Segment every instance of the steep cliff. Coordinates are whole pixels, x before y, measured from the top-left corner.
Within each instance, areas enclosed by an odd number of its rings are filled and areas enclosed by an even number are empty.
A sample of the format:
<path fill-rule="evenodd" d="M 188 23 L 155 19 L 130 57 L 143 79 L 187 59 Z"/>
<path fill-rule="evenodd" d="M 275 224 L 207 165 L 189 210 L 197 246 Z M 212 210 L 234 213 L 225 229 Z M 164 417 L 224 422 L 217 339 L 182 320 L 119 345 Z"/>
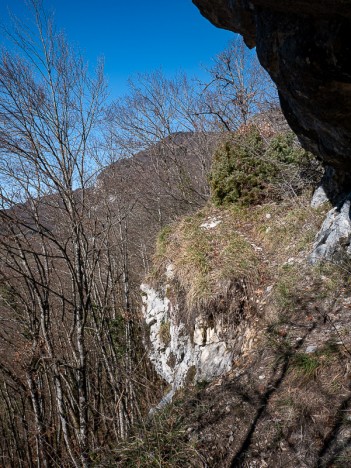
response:
<path fill-rule="evenodd" d="M 260 249 L 235 230 L 232 217 L 227 213 L 217 213 L 213 211 L 210 216 L 205 213 L 210 211 L 206 209 L 193 217 L 189 217 L 160 235 L 155 261 L 155 268 L 149 279 L 149 284 L 142 284 L 143 311 L 147 329 L 147 346 L 149 357 L 159 375 L 170 385 L 170 391 L 163 401 L 167 401 L 182 387 L 198 382 L 208 382 L 232 369 L 233 363 L 238 357 L 247 355 L 257 339 L 256 323 L 258 316 L 258 311 L 252 295 L 253 279 L 255 275 L 250 270 L 258 268 Z"/>
<path fill-rule="evenodd" d="M 350 420 L 351 402 L 349 358 L 351 350 L 349 263 L 339 266 L 328 264 L 312 266 L 306 260 L 313 247 L 315 236 L 328 207 L 312 208 L 306 195 L 281 202 L 245 207 L 231 206 L 219 208 L 209 205 L 198 213 L 173 224 L 160 234 L 153 271 L 149 279 L 149 286 L 143 285 L 144 311 L 147 327 L 149 355 L 159 373 L 170 384 L 163 403 L 168 403 L 173 396 L 173 404 L 166 406 L 150 424 L 148 436 L 171 442 L 175 456 L 169 457 L 166 449 L 146 442 L 136 450 L 132 443 L 124 448 L 125 460 L 133 464 L 143 452 L 163 460 L 164 466 L 243 467 L 351 466 L 350 443 L 351 437 Z"/>
<path fill-rule="evenodd" d="M 350 262 L 343 252 L 350 242 L 350 225 L 346 201 L 340 210 L 332 207 L 321 187 L 316 191 L 311 204 L 312 188 L 320 171 L 314 157 L 300 147 L 291 133 L 267 132 L 267 128 L 248 124 L 219 145 L 215 152 L 209 176 L 212 197 L 203 208 L 164 227 L 159 234 L 152 267 L 142 286 L 145 351 L 165 384 L 164 392 L 156 409 L 152 407 L 145 425 L 133 428 L 133 433 L 115 449 L 112 459 L 116 466 L 221 467 L 343 467 L 351 464 L 350 440 L 351 378 L 349 360 L 351 352 L 351 331 Z M 340 262 L 319 262 L 329 256 Z M 323 221 L 323 232 L 317 233 Z"/>
<path fill-rule="evenodd" d="M 204 16 L 217 26 L 240 33 L 250 47 L 256 46 L 259 59 L 277 85 L 283 110 L 289 123 L 305 147 L 320 157 L 325 164 L 333 168 L 337 184 L 332 186 L 330 196 L 335 199 L 337 192 L 346 193 L 351 189 L 351 157 L 350 153 L 351 133 L 351 64 L 349 59 L 351 44 L 351 2 L 347 0 L 310 1 L 266 0 L 192 0 Z"/>

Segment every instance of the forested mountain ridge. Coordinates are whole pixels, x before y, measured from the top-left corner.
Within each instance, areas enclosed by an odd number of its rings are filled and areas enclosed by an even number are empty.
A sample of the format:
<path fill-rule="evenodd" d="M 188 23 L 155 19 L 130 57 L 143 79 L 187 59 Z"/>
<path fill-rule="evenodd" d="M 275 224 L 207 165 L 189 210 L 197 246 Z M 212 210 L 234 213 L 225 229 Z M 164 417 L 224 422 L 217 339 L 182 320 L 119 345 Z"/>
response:
<path fill-rule="evenodd" d="M 131 81 L 129 95 L 108 103 L 102 63 L 92 75 L 84 60 L 55 29 L 39 1 L 31 2 L 36 32 L 16 20 L 9 38 L 13 45 L 0 53 L 0 347 L 0 463 L 7 467 L 176 466 L 343 466 L 349 463 L 349 375 L 350 333 L 349 260 L 351 232 L 349 198 L 327 201 L 333 179 L 328 171 L 320 185 L 323 169 L 312 154 L 303 149 L 280 115 L 274 90 L 256 60 L 238 39 L 214 59 L 206 84 L 182 74 L 167 79 L 161 72 L 139 75 Z"/>

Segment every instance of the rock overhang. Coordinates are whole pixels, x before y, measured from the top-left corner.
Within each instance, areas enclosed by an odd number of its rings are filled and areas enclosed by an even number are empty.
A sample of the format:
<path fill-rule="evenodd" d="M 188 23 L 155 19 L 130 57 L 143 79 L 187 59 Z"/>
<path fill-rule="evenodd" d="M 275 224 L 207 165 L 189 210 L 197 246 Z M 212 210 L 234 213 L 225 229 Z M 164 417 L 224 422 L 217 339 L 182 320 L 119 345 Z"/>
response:
<path fill-rule="evenodd" d="M 351 28 L 351 0 L 345 0 L 300 0 L 292 2 L 287 0 L 192 0 L 203 15 L 218 27 L 240 33 L 249 47 L 256 47 L 259 60 L 277 85 L 283 110 L 289 123 L 306 149 L 310 150 L 328 166 L 334 168 L 340 191 L 347 191 L 351 190 Z"/>

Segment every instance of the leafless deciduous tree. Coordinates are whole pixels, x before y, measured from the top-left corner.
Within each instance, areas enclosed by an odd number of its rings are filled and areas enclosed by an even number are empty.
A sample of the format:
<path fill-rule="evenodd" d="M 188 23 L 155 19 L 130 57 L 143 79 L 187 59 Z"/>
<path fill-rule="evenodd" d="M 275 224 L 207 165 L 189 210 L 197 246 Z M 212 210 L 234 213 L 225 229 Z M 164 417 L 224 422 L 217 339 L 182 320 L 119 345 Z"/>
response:
<path fill-rule="evenodd" d="M 249 50 L 245 45 L 241 37 L 236 37 L 225 50 L 215 57 L 213 66 L 208 70 L 210 77 L 209 82 L 204 84 L 204 112 L 218 130 L 227 131 L 235 131 L 242 125 L 247 124 L 254 115 L 264 111 L 273 105 L 278 105 L 277 92 L 268 75 L 258 61 L 257 56 L 254 50 Z"/>
<path fill-rule="evenodd" d="M 204 107 L 202 92 L 191 79 L 181 74 L 172 79 L 167 78 L 158 70 L 154 73 L 139 75 L 130 82 L 130 91 L 129 95 L 114 102 L 107 110 L 106 143 L 113 151 L 115 158 L 129 158 L 138 181 L 135 188 L 142 188 L 144 200 L 147 192 L 151 205 L 159 204 L 157 225 L 162 227 L 169 219 L 169 211 L 173 211 L 173 217 L 203 205 L 208 198 L 209 192 L 207 180 L 213 149 L 219 137 L 218 132 L 212 132 L 212 125 L 203 111 Z"/>
<path fill-rule="evenodd" d="M 89 466 L 91 453 L 125 435 L 140 411 L 136 398 L 138 374 L 132 367 L 138 357 L 133 345 L 133 303 L 130 297 L 128 273 L 128 255 L 125 246 L 129 205 L 111 210 L 102 190 L 93 190 L 94 166 L 92 162 L 93 143 L 105 95 L 102 63 L 98 65 L 94 78 L 90 75 L 83 59 L 70 48 L 61 34 L 57 34 L 38 1 L 31 2 L 36 24 L 36 34 L 18 22 L 10 36 L 19 53 L 3 51 L 0 60 L 0 176 L 2 183 L 0 195 L 0 260 L 1 266 L 0 319 L 2 323 L 0 334 L 1 385 L 0 420 L 2 465 L 7 466 Z"/>
<path fill-rule="evenodd" d="M 71 48 L 46 15 L 39 0 L 30 0 L 37 33 L 17 21 L 8 36 L 12 41 L 11 51 L 3 50 L 0 57 L 0 340 L 0 435 L 1 465 L 15 467 L 90 466 L 92 456 L 127 435 L 130 428 L 142 414 L 150 394 L 149 373 L 140 345 L 138 288 L 141 279 L 147 271 L 155 236 L 160 228 L 175 218 L 203 206 L 209 198 L 207 178 L 214 147 L 221 136 L 245 123 L 259 108 L 265 88 L 258 69 L 247 63 L 247 55 L 239 45 L 219 56 L 211 72 L 212 80 L 203 90 L 183 75 L 168 80 L 159 72 L 139 76 L 130 83 L 130 94 L 102 111 L 106 90 L 101 62 L 92 76 L 81 56 Z M 102 166 L 113 161 L 109 167 L 101 171 Z"/>

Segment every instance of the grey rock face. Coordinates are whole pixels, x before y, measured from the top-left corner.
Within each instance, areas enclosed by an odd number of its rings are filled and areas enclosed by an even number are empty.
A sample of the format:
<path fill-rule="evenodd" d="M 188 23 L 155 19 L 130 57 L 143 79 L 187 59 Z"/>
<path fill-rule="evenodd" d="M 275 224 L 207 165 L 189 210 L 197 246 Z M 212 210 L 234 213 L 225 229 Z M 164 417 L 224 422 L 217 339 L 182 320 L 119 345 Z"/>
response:
<path fill-rule="evenodd" d="M 321 184 L 315 191 L 312 198 L 311 203 L 311 207 L 314 208 L 318 208 L 328 201 L 328 197 L 325 190 Z"/>
<path fill-rule="evenodd" d="M 335 169 L 339 186 L 351 188 L 351 53 L 351 0 L 300 0 L 293 2 L 289 0 L 193 0 L 203 14 L 217 26 L 237 32 L 243 35 L 246 42 L 251 47 L 256 45 L 259 59 L 277 85 L 283 110 L 289 124 L 296 133 L 304 147 L 315 153 L 328 165 Z"/>
<path fill-rule="evenodd" d="M 178 313 L 177 306 L 172 304 L 165 294 L 147 285 L 143 284 L 141 288 L 143 292 L 143 310 L 145 321 L 148 327 L 149 357 L 159 375 L 171 385 L 173 392 L 185 384 L 204 380 L 209 381 L 231 369 L 234 352 L 229 343 L 220 338 L 221 327 L 219 323 L 208 324 L 201 316 L 197 318 L 193 332 L 191 337 L 184 323 L 180 322 L 177 318 Z"/>
<path fill-rule="evenodd" d="M 341 205 L 330 210 L 317 236 L 310 259 L 311 263 L 315 264 L 323 260 L 330 261 L 338 261 L 351 256 L 351 248 L 350 244 L 351 240 L 351 222 L 350 218 L 351 196 L 349 196 Z"/>
<path fill-rule="evenodd" d="M 173 286 L 174 273 L 171 263 L 166 269 L 165 282 L 156 289 L 146 284 L 141 285 L 143 305 L 143 315 L 147 327 L 146 338 L 148 355 L 157 372 L 171 387 L 170 393 L 160 402 L 161 406 L 167 403 L 177 389 L 185 385 L 203 381 L 211 381 L 217 377 L 231 370 L 235 359 L 250 354 L 259 333 L 256 321 L 248 317 L 244 318 L 237 324 L 233 324 L 222 316 L 215 313 L 210 315 L 201 309 L 197 310 L 195 320 L 191 326 L 183 322 L 189 311 L 181 309 L 185 306 L 179 294 Z M 208 224 L 204 229 L 213 229 Z M 172 296 L 172 301 L 166 295 Z"/>

